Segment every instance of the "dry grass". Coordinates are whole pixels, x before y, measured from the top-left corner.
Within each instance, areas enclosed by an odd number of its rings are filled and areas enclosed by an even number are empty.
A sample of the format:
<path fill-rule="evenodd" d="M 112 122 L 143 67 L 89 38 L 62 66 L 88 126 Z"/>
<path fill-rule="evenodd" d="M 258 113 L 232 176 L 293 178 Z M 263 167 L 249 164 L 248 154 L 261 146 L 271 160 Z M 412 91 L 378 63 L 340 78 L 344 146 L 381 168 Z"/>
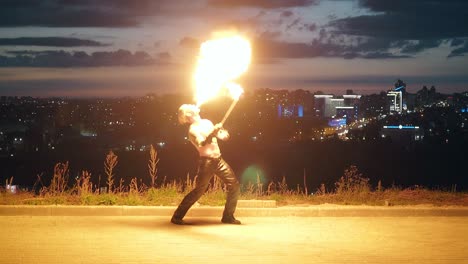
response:
<path fill-rule="evenodd" d="M 377 193 L 377 191 L 352 195 L 344 194 L 331 193 L 316 195 L 305 195 L 296 191 L 290 191 L 286 193 L 274 192 L 260 196 L 250 192 L 242 192 L 240 198 L 244 200 L 253 199 L 257 199 L 276 200 L 279 206 L 292 205 L 313 205 L 324 204 L 357 205 L 374 205 L 381 206 L 404 205 L 461 206 L 468 206 L 468 193 L 455 193 L 442 191 L 423 189 L 403 189 L 391 188 Z M 175 182 L 156 188 L 151 188 L 144 190 L 140 188 L 132 187 L 132 191 L 108 193 L 88 192 L 73 192 L 69 191 L 61 194 L 44 193 L 46 194 L 36 195 L 30 192 L 21 192 L 14 194 L 4 191 L 0 193 L 0 204 L 5 205 L 18 205 L 22 204 L 31 205 L 47 205 L 54 204 L 77 205 L 162 205 L 175 206 L 181 201 L 187 191 L 180 191 L 185 188 L 180 184 Z M 212 188 L 203 195 L 199 202 L 202 205 L 223 205 L 225 201 L 225 192 L 221 189 L 216 189 Z"/>
<path fill-rule="evenodd" d="M 50 205 L 54 204 L 75 205 L 177 205 L 187 193 L 196 186 L 196 176 L 192 178 L 188 174 L 185 180 L 180 182 L 174 181 L 167 183 L 165 177 L 159 186 L 155 188 L 157 156 L 155 150 L 150 150 L 150 158 L 148 166 L 151 178 L 151 187 L 147 187 L 140 178 L 133 177 L 127 186 L 121 179 L 118 187 L 114 190 L 114 169 L 118 162 L 115 154 L 111 150 L 106 156 L 104 167 L 107 178 L 107 192 L 102 192 L 99 183 L 94 185 L 91 181 L 91 173 L 83 170 L 80 176 L 72 186 L 68 181 L 68 162 L 58 163 L 54 166 L 54 173 L 49 186 L 44 186 L 41 178 L 43 174 L 37 175 L 35 187 L 41 185 L 39 192 L 20 191 L 14 194 L 5 188 L 0 190 L 0 205 Z M 314 194 L 308 193 L 304 175 L 304 186 L 289 187 L 285 176 L 280 182 L 271 182 L 265 187 L 258 175 L 256 183 L 249 183 L 242 187 L 240 199 L 263 199 L 276 200 L 279 205 L 312 205 L 323 204 L 360 205 L 377 205 L 381 206 L 404 205 L 468 206 L 468 193 L 451 192 L 436 190 L 430 190 L 420 187 L 415 187 L 406 189 L 394 188 L 384 189 L 379 182 L 373 192 L 368 179 L 361 174 L 356 166 L 351 166 L 344 171 L 344 175 L 334 185 L 335 189 L 329 192 L 323 183 Z M 225 205 L 225 187 L 222 181 L 217 177 L 213 178 L 206 193 L 198 202 L 203 205 Z M 6 182 L 6 186 L 13 184 L 13 177 Z"/>
<path fill-rule="evenodd" d="M 148 168 L 151 180 L 151 187 L 154 188 L 157 177 L 157 164 L 159 161 L 159 159 L 157 157 L 157 152 L 153 145 L 151 145 L 150 148 L 149 155 L 150 153 L 150 158 L 148 162 Z"/>
<path fill-rule="evenodd" d="M 118 157 L 114 154 L 112 150 L 106 155 L 106 158 L 104 162 L 104 170 L 107 177 L 108 192 L 111 193 L 112 193 L 113 189 L 114 179 L 114 169 L 116 166 L 118 162 Z"/>

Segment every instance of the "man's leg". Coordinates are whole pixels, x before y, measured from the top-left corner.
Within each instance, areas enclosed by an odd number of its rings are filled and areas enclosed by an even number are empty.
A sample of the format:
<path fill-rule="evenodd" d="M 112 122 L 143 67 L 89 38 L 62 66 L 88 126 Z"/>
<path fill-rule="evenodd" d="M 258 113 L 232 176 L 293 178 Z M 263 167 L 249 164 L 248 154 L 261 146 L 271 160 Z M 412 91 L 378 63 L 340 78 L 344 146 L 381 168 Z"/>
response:
<path fill-rule="evenodd" d="M 234 216 L 234 213 L 236 209 L 238 198 L 240 194 L 240 187 L 239 182 L 236 177 L 231 167 L 222 159 L 218 163 L 217 169 L 215 173 L 223 180 L 227 187 L 227 195 L 225 207 L 223 214 L 222 222 L 225 223 L 236 224 L 240 224 L 240 221 L 236 220 Z"/>
<path fill-rule="evenodd" d="M 171 222 L 175 224 L 185 224 L 182 220 L 188 211 L 191 207 L 206 191 L 208 187 L 210 179 L 213 175 L 212 171 L 213 171 L 210 167 L 210 163 L 213 161 L 207 160 L 200 160 L 199 165 L 196 186 L 193 190 L 186 195 L 174 213 Z"/>

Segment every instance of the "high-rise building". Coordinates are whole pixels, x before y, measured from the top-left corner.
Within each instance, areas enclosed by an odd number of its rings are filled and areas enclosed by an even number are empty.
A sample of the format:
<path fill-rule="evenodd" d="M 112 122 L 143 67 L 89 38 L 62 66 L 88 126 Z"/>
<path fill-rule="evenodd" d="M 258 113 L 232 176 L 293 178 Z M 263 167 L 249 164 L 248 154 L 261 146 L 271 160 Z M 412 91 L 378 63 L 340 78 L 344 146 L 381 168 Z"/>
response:
<path fill-rule="evenodd" d="M 343 107 L 344 105 L 344 99 L 342 98 L 331 98 L 328 104 L 326 105 L 325 110 L 325 117 L 332 117 L 336 115 L 336 111 L 337 107 Z"/>
<path fill-rule="evenodd" d="M 343 95 L 342 98 L 333 98 L 333 95 L 314 95 L 315 116 L 320 117 L 329 118 L 334 117 L 346 117 L 350 119 L 357 119 L 358 117 L 359 104 L 361 95 L 356 95 Z"/>
<path fill-rule="evenodd" d="M 330 101 L 332 97 L 333 99 L 333 95 L 314 95 L 314 108 L 315 116 L 318 117 L 325 117 L 325 110 L 327 105 L 330 104 Z"/>
<path fill-rule="evenodd" d="M 389 97 L 389 109 L 390 113 L 402 113 L 404 109 L 405 110 L 407 109 L 406 100 L 406 83 L 399 79 L 396 82 L 393 89 L 388 91 L 387 94 L 388 99 Z"/>
<path fill-rule="evenodd" d="M 389 108 L 390 112 L 394 112 L 401 113 L 403 112 L 403 96 L 402 91 L 396 91 L 392 90 L 387 92 L 387 96 L 389 99 Z"/>

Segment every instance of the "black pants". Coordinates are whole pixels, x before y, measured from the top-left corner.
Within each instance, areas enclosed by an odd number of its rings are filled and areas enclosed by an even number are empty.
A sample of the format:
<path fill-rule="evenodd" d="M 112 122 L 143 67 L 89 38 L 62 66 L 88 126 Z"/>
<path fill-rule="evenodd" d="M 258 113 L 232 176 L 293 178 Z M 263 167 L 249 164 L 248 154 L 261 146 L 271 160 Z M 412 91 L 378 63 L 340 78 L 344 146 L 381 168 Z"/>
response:
<path fill-rule="evenodd" d="M 198 174 L 196 186 L 191 192 L 186 195 L 174 213 L 174 218 L 182 219 L 193 204 L 207 191 L 211 179 L 215 174 L 227 185 L 227 195 L 225 207 L 223 214 L 223 218 L 228 217 L 234 217 L 234 213 L 236 208 L 238 199 L 240 192 L 240 185 L 231 167 L 221 158 L 211 158 L 201 157 L 199 161 Z"/>

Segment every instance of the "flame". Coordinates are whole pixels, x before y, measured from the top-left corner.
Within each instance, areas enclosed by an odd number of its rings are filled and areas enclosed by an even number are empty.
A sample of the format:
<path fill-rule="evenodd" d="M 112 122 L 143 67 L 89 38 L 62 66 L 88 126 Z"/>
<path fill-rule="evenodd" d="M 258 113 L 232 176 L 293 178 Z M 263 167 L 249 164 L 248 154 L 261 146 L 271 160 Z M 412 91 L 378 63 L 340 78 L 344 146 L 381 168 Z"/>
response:
<path fill-rule="evenodd" d="M 196 87 L 195 100 L 198 106 L 213 98 L 224 88 L 228 90 L 230 96 L 236 101 L 243 91 L 241 86 L 233 81 L 247 70 L 251 59 L 251 51 L 250 42 L 246 39 L 238 35 L 229 34 L 202 43 L 196 69 L 194 75 L 195 89 Z"/>
<path fill-rule="evenodd" d="M 228 92 L 231 98 L 235 100 L 238 100 L 241 95 L 243 94 L 243 90 L 241 86 L 239 84 L 232 82 L 228 82 L 230 83 L 226 83 L 225 86 L 228 90 Z"/>

